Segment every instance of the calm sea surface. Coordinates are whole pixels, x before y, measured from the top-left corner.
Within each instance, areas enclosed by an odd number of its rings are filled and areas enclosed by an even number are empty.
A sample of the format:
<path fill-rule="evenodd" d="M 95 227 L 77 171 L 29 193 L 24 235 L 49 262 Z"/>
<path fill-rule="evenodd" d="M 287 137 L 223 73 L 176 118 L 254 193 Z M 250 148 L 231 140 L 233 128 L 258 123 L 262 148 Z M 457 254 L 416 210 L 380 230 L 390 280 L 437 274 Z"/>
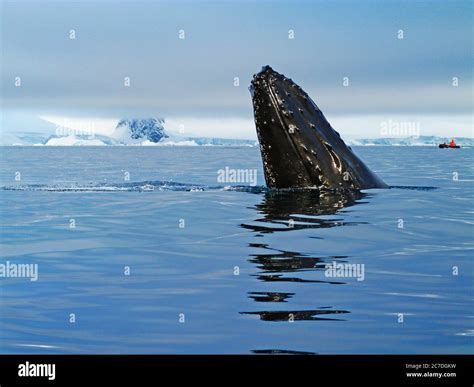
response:
<path fill-rule="evenodd" d="M 343 353 L 474 353 L 473 253 L 474 243 L 474 153 L 473 149 L 446 150 L 411 147 L 366 147 L 354 149 L 394 189 L 365 191 L 354 198 L 322 197 L 310 192 L 278 193 L 265 191 L 259 148 L 181 147 L 97 147 L 75 148 L 0 148 L 0 264 L 38 264 L 38 278 L 0 278 L 0 353 L 269 353 L 280 352 Z M 226 167 L 237 169 L 257 169 L 257 187 L 230 189 L 217 180 L 217 171 Z M 328 276 L 327 265 L 335 263 L 359 269 L 342 277 Z"/>

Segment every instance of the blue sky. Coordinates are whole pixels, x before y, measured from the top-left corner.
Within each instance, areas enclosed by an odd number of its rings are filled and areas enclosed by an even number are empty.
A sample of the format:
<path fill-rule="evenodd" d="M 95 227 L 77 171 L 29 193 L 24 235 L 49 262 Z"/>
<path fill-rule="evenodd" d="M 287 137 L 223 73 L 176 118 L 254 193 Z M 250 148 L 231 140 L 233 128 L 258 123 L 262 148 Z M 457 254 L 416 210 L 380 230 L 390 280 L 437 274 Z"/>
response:
<path fill-rule="evenodd" d="M 247 88 L 253 74 L 266 63 L 296 81 L 310 94 L 332 122 L 345 123 L 353 137 L 376 134 L 378 122 L 385 119 L 421 121 L 425 134 L 441 134 L 452 116 L 459 134 L 472 135 L 472 86 L 473 15 L 471 2 L 369 1 L 301 2 L 293 1 L 251 2 L 247 1 L 131 2 L 101 1 L 2 1 L 1 18 L 2 65 L 1 90 L 4 117 L 31 115 L 66 117 L 117 118 L 128 116 L 161 116 L 177 125 L 182 121 L 194 134 L 246 137 L 253 136 L 251 100 Z M 2 131 L 14 126 L 11 120 L 4 120 Z M 21 76 L 21 87 L 15 87 L 14 79 Z M 452 77 L 459 78 L 459 86 L 453 88 Z M 124 87 L 124 77 L 130 77 L 130 87 Z M 349 87 L 343 86 L 343 77 L 349 77 Z M 179 39 L 179 30 L 184 30 L 185 39 Z M 68 38 L 72 28 L 75 32 L 75 39 Z M 289 39 L 289 30 L 294 30 L 294 39 Z M 403 39 L 398 39 L 398 30 L 403 30 Z M 234 77 L 239 77 L 239 86 L 234 86 Z M 227 132 L 225 122 L 233 123 Z"/>

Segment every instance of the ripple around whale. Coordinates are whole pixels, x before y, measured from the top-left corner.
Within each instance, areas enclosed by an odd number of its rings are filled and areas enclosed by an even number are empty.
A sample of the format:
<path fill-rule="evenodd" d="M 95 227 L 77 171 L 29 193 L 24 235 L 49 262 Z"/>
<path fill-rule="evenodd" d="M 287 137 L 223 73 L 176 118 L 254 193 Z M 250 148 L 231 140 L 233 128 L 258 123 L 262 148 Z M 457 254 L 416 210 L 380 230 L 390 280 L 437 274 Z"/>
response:
<path fill-rule="evenodd" d="M 345 200 L 350 197 L 355 198 L 359 197 L 359 191 L 339 190 L 322 190 L 315 188 L 298 188 L 276 189 L 270 189 L 265 186 L 235 185 L 204 185 L 157 180 L 159 181 L 146 181 L 123 183 L 68 183 L 46 184 L 23 184 L 0 186 L 0 190 L 11 191 L 36 191 L 59 192 L 149 192 L 157 191 L 161 192 L 165 191 L 186 192 L 215 191 L 227 191 L 257 193 L 268 193 L 288 195 L 294 194 L 299 195 L 310 196 L 310 199 L 320 195 L 321 193 L 327 195 L 335 195 Z M 390 186 L 391 189 L 398 189 L 424 191 L 428 191 L 436 189 L 438 187 L 426 186 Z"/>
<path fill-rule="evenodd" d="M 151 192 L 156 191 L 161 192 L 165 191 L 180 192 L 184 192 L 215 191 L 219 190 L 224 191 L 231 191 L 257 193 L 261 193 L 267 190 L 265 186 L 221 186 L 201 185 L 182 183 L 170 181 L 142 181 L 140 182 L 118 183 L 90 183 L 86 184 L 72 183 L 48 184 L 29 184 L 25 185 L 21 184 L 0 187 L 1 190 L 16 191 L 36 191 L 59 192 L 127 192 Z"/>

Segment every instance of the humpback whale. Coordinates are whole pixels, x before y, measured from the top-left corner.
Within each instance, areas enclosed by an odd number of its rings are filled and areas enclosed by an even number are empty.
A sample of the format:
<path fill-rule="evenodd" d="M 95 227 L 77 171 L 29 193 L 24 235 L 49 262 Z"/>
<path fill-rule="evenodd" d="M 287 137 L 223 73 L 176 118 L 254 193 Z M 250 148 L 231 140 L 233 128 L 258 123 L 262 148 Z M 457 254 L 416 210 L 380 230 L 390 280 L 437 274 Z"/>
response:
<path fill-rule="evenodd" d="M 388 187 L 379 177 L 366 166 L 344 142 L 337 131 L 333 129 L 319 108 L 304 90 L 290 79 L 275 71 L 269 66 L 264 66 L 260 72 L 254 75 L 250 88 L 254 110 L 255 123 L 262 156 L 265 179 L 269 188 L 317 188 L 321 190 L 356 190 L 372 188 L 384 188 Z"/>

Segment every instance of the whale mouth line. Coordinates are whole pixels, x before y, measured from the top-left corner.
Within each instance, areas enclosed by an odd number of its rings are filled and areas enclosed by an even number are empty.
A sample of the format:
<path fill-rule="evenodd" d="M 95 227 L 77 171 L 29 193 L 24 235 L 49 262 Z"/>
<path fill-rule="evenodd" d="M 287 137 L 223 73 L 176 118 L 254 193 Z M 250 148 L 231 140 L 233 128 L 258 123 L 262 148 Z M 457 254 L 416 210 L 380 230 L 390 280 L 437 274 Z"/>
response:
<path fill-rule="evenodd" d="M 340 160 L 332 148 L 328 143 L 324 142 L 323 143 L 331 157 L 332 157 L 334 163 L 338 170 L 340 170 L 342 169 L 342 165 Z"/>

